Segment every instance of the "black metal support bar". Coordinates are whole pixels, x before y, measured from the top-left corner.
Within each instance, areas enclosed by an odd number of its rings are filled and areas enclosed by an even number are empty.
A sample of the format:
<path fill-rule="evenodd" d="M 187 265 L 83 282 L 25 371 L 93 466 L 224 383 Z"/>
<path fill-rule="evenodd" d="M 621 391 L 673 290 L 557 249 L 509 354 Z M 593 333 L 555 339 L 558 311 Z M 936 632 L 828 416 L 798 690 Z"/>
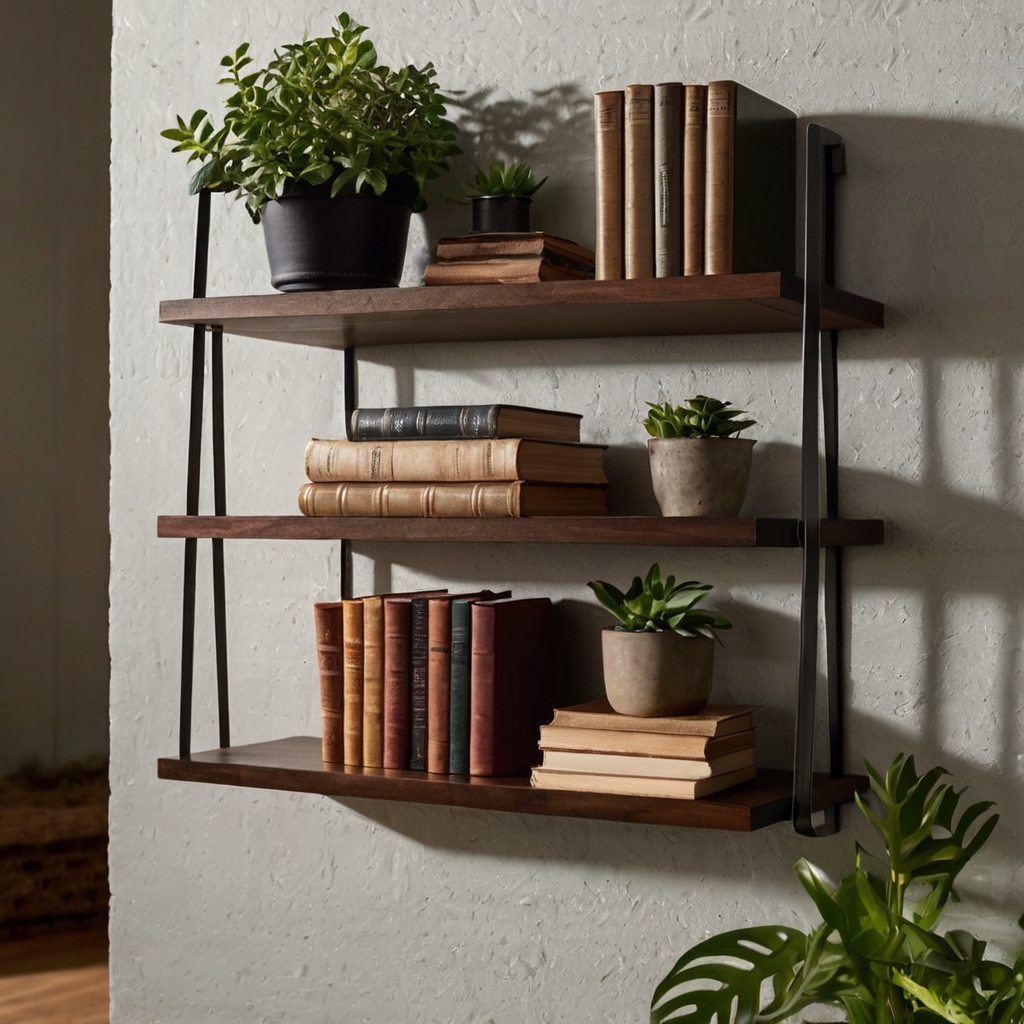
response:
<path fill-rule="evenodd" d="M 212 559 L 219 736 L 219 747 L 224 748 L 230 746 L 228 671 L 226 615 L 226 595 L 223 539 L 213 538 L 212 543 Z M 226 506 L 223 353 L 223 331 L 217 327 L 211 335 L 211 374 L 213 453 L 214 514 L 221 517 L 227 514 Z"/>
<path fill-rule="evenodd" d="M 355 440 L 352 421 L 354 411 L 357 405 L 357 366 L 355 346 L 349 345 L 343 349 L 344 390 L 343 395 L 346 439 Z M 352 594 L 351 565 L 351 540 L 343 539 L 340 545 L 340 595 L 342 599 L 350 598 Z"/>
<path fill-rule="evenodd" d="M 179 738 L 179 755 L 183 760 L 190 757 L 195 621 L 197 542 L 195 538 L 186 539 L 184 556 L 181 661 L 181 688 Z M 198 515 L 199 507 L 204 381 L 205 373 L 205 326 L 195 325 L 193 334 L 186 501 L 186 515 Z M 199 195 L 195 250 L 193 297 L 200 298 L 206 295 L 210 218 L 210 193 L 204 189 Z"/>
<path fill-rule="evenodd" d="M 797 832 L 810 836 L 830 835 L 839 825 L 835 809 L 826 810 L 822 824 L 814 824 L 812 806 L 814 747 L 817 688 L 819 600 L 822 554 L 820 539 L 821 503 L 819 465 L 819 379 L 825 384 L 822 398 L 826 428 L 826 463 L 832 456 L 832 466 L 826 465 L 826 483 L 835 477 L 837 421 L 835 358 L 831 334 L 823 335 L 820 328 L 821 289 L 834 269 L 834 233 L 833 218 L 834 206 L 828 194 L 832 175 L 843 170 L 841 136 L 814 123 L 807 127 L 805 226 L 805 249 L 802 372 L 801 473 L 801 514 L 804 536 L 801 596 L 800 645 L 794 760 L 793 824 Z M 833 687 L 838 688 L 839 659 L 834 629 L 829 647 L 829 736 L 842 733 L 841 704 L 831 699 Z M 832 594 L 834 617 L 838 623 L 838 591 Z M 831 585 L 837 584 L 836 572 L 831 573 Z M 841 766 L 830 760 L 829 771 Z M 826 609 L 830 603 L 826 585 Z M 835 747 L 830 739 L 830 757 Z"/>

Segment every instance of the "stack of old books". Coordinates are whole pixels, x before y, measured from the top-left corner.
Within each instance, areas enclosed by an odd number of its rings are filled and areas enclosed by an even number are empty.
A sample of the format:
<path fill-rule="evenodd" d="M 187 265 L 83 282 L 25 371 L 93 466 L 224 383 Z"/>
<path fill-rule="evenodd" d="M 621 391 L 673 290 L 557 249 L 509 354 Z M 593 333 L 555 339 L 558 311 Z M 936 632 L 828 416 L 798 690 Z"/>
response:
<path fill-rule="evenodd" d="M 616 714 L 604 698 L 593 702 L 556 710 L 551 724 L 540 727 L 540 747 L 543 752 L 542 766 L 533 769 L 531 783 L 538 788 L 681 799 L 694 799 L 730 788 L 755 777 L 753 706 L 708 705 L 701 713 L 688 716 L 644 718 Z"/>
<path fill-rule="evenodd" d="M 482 518 L 606 514 L 603 446 L 579 443 L 579 414 L 501 405 L 484 406 L 358 409 L 353 412 L 350 435 L 357 440 L 313 438 L 306 448 L 305 469 L 309 481 L 299 488 L 299 509 L 307 516 Z"/>
<path fill-rule="evenodd" d="M 436 249 L 436 262 L 424 268 L 425 285 L 507 283 L 593 279 L 595 272 L 594 252 L 566 239 L 539 232 L 481 233 L 441 239 Z"/>

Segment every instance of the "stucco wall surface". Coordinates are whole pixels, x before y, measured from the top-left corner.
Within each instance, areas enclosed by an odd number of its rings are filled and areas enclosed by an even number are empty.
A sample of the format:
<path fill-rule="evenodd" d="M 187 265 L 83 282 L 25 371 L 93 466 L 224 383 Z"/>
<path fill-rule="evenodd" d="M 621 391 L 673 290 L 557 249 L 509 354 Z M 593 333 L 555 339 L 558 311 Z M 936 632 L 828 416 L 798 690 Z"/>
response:
<path fill-rule="evenodd" d="M 158 299 L 189 294 L 194 204 L 185 194 L 186 167 L 157 132 L 197 107 L 217 109 L 219 56 L 250 39 L 255 54 L 329 27 L 334 8 L 310 1 L 114 0 L 112 215 L 112 993 L 114 1022 L 630 1022 L 643 1020 L 653 987 L 683 949 L 710 933 L 747 923 L 809 924 L 815 917 L 790 868 L 805 853 L 838 876 L 863 828 L 852 811 L 840 836 L 810 843 L 782 825 L 748 836 L 159 783 L 154 760 L 175 751 L 182 544 L 155 538 L 156 515 L 184 510 L 189 332 L 156 324 Z M 355 11 L 389 64 L 434 61 L 444 88 L 460 96 L 466 155 L 438 189 L 452 196 L 473 160 L 525 156 L 552 179 L 535 202 L 535 225 L 592 244 L 591 92 L 639 81 L 738 79 L 844 135 L 850 175 L 840 185 L 839 283 L 887 303 L 887 329 L 841 337 L 840 410 L 843 514 L 886 518 L 886 547 L 847 552 L 848 767 L 913 751 L 922 764 L 941 763 L 1005 812 L 994 837 L 962 885 L 965 903 L 949 916 L 1011 946 L 1009 922 L 1024 906 L 1021 703 L 1024 375 L 1022 371 L 1024 115 L 1021 86 L 1024 17 L 1013 0 L 982 4 L 904 0 L 755 3 L 467 0 L 442 4 L 366 0 Z M 646 402 L 704 392 L 728 397 L 759 420 L 749 511 L 794 516 L 798 506 L 798 339 L 776 336 L 621 340 L 379 349 L 359 361 L 363 404 L 506 401 L 582 412 L 584 440 L 607 443 L 615 511 L 652 511 L 641 424 Z M 503 585 L 560 601 L 567 695 L 584 691 L 598 678 L 597 633 L 605 621 L 584 582 L 597 577 L 623 582 L 657 558 L 666 570 L 715 583 L 714 606 L 736 624 L 716 662 L 716 698 L 763 704 L 758 745 L 763 765 L 788 764 L 797 644 L 799 557 L 788 551 L 363 546 L 355 551 L 356 590 Z M 234 741 L 244 742 L 319 731 L 310 603 L 337 594 L 337 545 L 235 542 L 227 549 Z M 229 512 L 292 513 L 308 437 L 342 432 L 341 354 L 226 338 Z M 238 203 L 215 200 L 210 294 L 268 292 L 262 242 Z M 207 546 L 201 553 L 195 748 L 216 746 Z M 414 226 L 405 283 L 414 284 L 436 238 L 465 229 L 469 213 L 438 195 Z"/>

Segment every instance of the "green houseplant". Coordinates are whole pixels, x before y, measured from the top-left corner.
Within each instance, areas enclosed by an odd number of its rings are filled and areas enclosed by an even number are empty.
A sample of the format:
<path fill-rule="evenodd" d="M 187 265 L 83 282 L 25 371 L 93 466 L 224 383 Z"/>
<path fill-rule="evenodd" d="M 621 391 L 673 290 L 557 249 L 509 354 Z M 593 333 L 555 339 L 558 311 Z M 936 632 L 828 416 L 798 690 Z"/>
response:
<path fill-rule="evenodd" d="M 741 431 L 755 425 L 756 421 L 742 418 L 745 412 L 732 407 L 731 403 L 698 394 L 680 406 L 648 402 L 649 411 L 643 425 L 651 436 L 648 447 L 652 486 L 662 514 L 668 516 L 738 516 L 748 489 L 755 440 L 737 437 Z"/>
<path fill-rule="evenodd" d="M 609 582 L 597 580 L 588 583 L 600 603 L 618 619 L 620 625 L 602 630 L 602 658 L 606 693 L 612 708 L 620 713 L 645 717 L 696 713 L 708 703 L 712 683 L 715 631 L 732 628 L 729 621 L 697 607 L 713 586 L 696 581 L 677 582 L 671 575 L 663 580 L 659 564 L 653 563 L 645 577 L 636 576 L 625 593 Z"/>
<path fill-rule="evenodd" d="M 393 69 L 379 63 L 375 45 L 363 35 L 367 29 L 342 12 L 328 36 L 282 46 L 264 68 L 253 70 L 247 42 L 221 60 L 225 73 L 220 82 L 230 87 L 221 127 L 217 128 L 202 109 L 161 133 L 201 166 L 189 185 L 193 194 L 203 188 L 238 191 L 255 223 L 263 220 L 274 286 L 286 290 L 398 284 L 401 274 L 411 210 L 424 208 L 424 183 L 446 168 L 448 158 L 460 152 L 431 64 Z"/>
<path fill-rule="evenodd" d="M 516 232 L 529 230 L 530 207 L 533 196 L 547 180 L 547 176 L 537 182 L 529 163 L 492 162 L 486 170 L 476 166 L 474 177 L 466 184 L 466 190 L 472 200 L 473 232 Z"/>
<path fill-rule="evenodd" d="M 681 1021 L 755 1024 L 793 1019 L 809 1006 L 824 1004 L 842 1008 L 851 1024 L 1020 1024 L 1024 1021 L 1024 952 L 1010 965 L 985 959 L 986 943 L 963 929 L 940 934 L 936 927 L 959 874 L 987 840 L 999 818 L 988 801 L 958 809 L 963 791 L 942 780 L 948 774 L 938 766 L 918 777 L 913 757 L 898 756 L 883 777 L 868 764 L 871 786 L 884 811 L 879 817 L 858 797 L 858 806 L 884 844 L 885 857 L 877 857 L 856 845 L 853 871 L 836 885 L 805 858 L 797 862 L 796 872 L 823 921 L 808 934 L 787 926 L 759 926 L 726 932 L 699 943 L 682 956 L 654 992 L 650 1017 L 652 1024 Z"/>

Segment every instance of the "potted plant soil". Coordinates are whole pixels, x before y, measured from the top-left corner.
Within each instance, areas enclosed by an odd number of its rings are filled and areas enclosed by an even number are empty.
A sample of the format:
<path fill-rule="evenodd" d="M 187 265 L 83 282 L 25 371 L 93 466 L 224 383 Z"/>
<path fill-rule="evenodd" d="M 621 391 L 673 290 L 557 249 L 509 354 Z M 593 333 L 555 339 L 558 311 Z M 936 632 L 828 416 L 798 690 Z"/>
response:
<path fill-rule="evenodd" d="M 472 181 L 467 183 L 466 191 L 470 194 L 472 206 L 472 232 L 477 233 L 498 233 L 525 232 L 530 230 L 530 207 L 533 196 L 546 181 L 546 177 L 537 182 L 529 165 L 513 163 L 506 166 L 504 162 L 494 162 L 486 171 L 478 167 Z"/>
<path fill-rule="evenodd" d="M 660 405 L 648 402 L 649 410 L 644 426 L 652 437 L 648 442 L 652 487 L 663 516 L 734 516 L 739 514 L 749 484 L 754 440 L 735 436 L 757 422 L 751 419 L 737 419 L 745 412 L 731 408 L 731 403 L 699 395 L 678 407 L 666 402 Z"/>
<path fill-rule="evenodd" d="M 711 693 L 715 637 L 713 631 L 732 628 L 729 621 L 696 607 L 713 587 L 696 581 L 676 583 L 674 575 L 662 580 L 660 566 L 655 562 L 644 578 L 637 576 L 625 593 L 606 581 L 588 582 L 601 604 L 619 620 L 619 625 L 601 630 L 603 671 L 607 698 L 613 709 L 622 714 L 644 717 L 696 714 L 707 704 Z"/>
<path fill-rule="evenodd" d="M 363 36 L 367 30 L 342 12 L 329 36 L 282 46 L 264 68 L 252 71 L 247 42 L 220 61 L 226 75 L 219 81 L 231 87 L 221 128 L 215 128 L 205 110 L 196 111 L 188 122 L 178 116 L 177 125 L 161 133 L 201 166 L 191 181 L 189 190 L 237 190 L 254 222 L 263 222 L 273 287 L 283 291 L 396 286 L 401 278 L 411 212 L 424 209 L 423 184 L 447 167 L 447 158 L 460 152 L 431 64 L 391 69 L 379 63 L 374 44 Z"/>

